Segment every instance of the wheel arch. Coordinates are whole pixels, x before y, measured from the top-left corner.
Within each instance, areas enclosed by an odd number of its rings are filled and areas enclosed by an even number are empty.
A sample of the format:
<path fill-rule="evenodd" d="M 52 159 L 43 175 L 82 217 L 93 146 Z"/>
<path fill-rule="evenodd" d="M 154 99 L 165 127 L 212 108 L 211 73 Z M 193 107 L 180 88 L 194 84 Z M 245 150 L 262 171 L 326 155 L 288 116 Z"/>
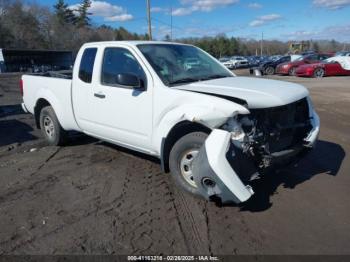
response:
<path fill-rule="evenodd" d="M 39 98 L 41 99 L 38 99 L 35 105 L 34 110 L 34 115 L 36 126 L 39 129 L 41 129 L 40 124 L 40 113 L 43 108 L 47 106 L 51 106 L 50 102 L 47 102 L 49 101 L 43 98 Z"/>
<path fill-rule="evenodd" d="M 318 70 L 322 70 L 323 72 L 322 78 L 323 77 L 327 76 L 326 75 L 326 71 L 325 67 L 320 66 L 316 66 L 318 67 L 314 68 L 313 75 L 313 77 L 316 77 L 316 75 L 315 75 Z"/>
<path fill-rule="evenodd" d="M 171 129 L 166 137 L 162 139 L 161 146 L 161 163 L 162 169 L 165 173 L 169 173 L 170 172 L 169 165 L 169 158 L 170 152 L 175 143 L 182 137 L 190 133 L 195 132 L 203 132 L 209 134 L 213 131 L 209 128 L 199 123 L 193 122 L 186 120 L 178 123 Z"/>

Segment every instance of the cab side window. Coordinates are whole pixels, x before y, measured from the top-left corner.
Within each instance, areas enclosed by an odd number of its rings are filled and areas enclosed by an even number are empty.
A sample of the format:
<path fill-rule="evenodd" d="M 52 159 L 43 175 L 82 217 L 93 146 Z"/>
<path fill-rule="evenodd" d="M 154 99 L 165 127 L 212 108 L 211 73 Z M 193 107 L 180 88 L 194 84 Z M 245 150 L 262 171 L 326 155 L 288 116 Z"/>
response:
<path fill-rule="evenodd" d="M 81 60 L 79 71 L 79 77 L 82 81 L 87 83 L 91 83 L 95 59 L 97 51 L 97 48 L 89 48 L 85 49 L 83 54 Z"/>
<path fill-rule="evenodd" d="M 324 60 L 330 57 L 329 55 L 320 55 L 320 60 Z"/>
<path fill-rule="evenodd" d="M 309 57 L 308 60 L 312 62 L 314 61 L 318 61 L 319 57 L 318 55 L 313 55 Z"/>
<path fill-rule="evenodd" d="M 106 85 L 117 86 L 121 86 L 117 82 L 117 74 L 129 74 L 137 76 L 141 81 L 141 85 L 146 88 L 146 76 L 141 66 L 136 59 L 129 50 L 122 48 L 106 48 L 104 52 L 103 64 L 102 65 L 101 80 L 102 84 Z"/>

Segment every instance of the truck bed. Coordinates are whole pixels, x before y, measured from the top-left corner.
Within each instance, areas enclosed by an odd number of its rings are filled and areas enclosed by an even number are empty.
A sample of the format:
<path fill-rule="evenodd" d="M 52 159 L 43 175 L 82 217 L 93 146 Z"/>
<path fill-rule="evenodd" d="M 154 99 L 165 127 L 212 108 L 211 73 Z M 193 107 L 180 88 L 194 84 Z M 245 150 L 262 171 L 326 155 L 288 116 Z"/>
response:
<path fill-rule="evenodd" d="M 55 78 L 59 78 L 68 79 L 72 80 L 72 71 L 70 70 L 65 70 L 63 71 L 50 71 L 43 73 L 32 74 L 30 75 L 37 76 L 48 77 Z"/>
<path fill-rule="evenodd" d="M 50 101 L 51 106 L 53 107 L 61 125 L 66 130 L 78 130 L 78 128 L 74 118 L 71 95 L 72 82 L 71 78 L 72 72 L 50 72 L 39 74 L 27 74 L 22 76 L 23 86 L 23 98 L 25 109 L 34 115 L 37 103 L 39 98 L 43 100 Z"/>

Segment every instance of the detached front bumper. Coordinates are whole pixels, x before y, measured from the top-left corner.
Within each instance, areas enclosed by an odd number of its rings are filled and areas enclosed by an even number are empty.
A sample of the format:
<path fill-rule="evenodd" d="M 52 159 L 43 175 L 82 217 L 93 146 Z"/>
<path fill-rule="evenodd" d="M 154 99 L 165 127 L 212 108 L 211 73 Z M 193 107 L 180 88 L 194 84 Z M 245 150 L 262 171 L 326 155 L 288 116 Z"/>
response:
<path fill-rule="evenodd" d="M 239 203 L 247 201 L 254 193 L 251 187 L 244 185 L 235 170 L 231 166 L 227 158 L 227 154 L 231 144 L 231 134 L 227 131 L 215 129 L 207 139 L 202 147 L 193 163 L 193 172 L 194 180 L 202 196 L 209 200 L 215 198 L 219 198 L 222 203 Z"/>
<path fill-rule="evenodd" d="M 193 174 L 194 180 L 202 196 L 209 200 L 212 199 L 220 199 L 221 203 L 225 204 L 230 203 L 239 203 L 247 201 L 254 193 L 253 189 L 246 183 L 253 177 L 259 175 L 258 171 L 253 160 L 247 155 L 242 153 L 242 149 L 236 146 L 231 137 L 231 133 L 223 130 L 215 129 L 206 140 L 193 163 Z M 302 144 L 297 145 L 293 148 L 271 154 L 271 165 L 290 161 L 294 158 L 300 157 L 303 152 L 307 151 L 315 146 L 320 130 L 320 120 L 316 112 L 312 110 L 311 117 L 311 122 L 312 128 L 305 139 Z"/>
<path fill-rule="evenodd" d="M 320 119 L 317 113 L 313 110 L 311 114 L 311 121 L 312 129 L 307 136 L 304 141 L 305 143 L 305 147 L 309 148 L 313 148 L 315 145 L 317 141 L 319 135 L 320 129 Z M 310 109 L 311 107 L 312 109 L 310 100 L 308 100 L 309 106 Z"/>

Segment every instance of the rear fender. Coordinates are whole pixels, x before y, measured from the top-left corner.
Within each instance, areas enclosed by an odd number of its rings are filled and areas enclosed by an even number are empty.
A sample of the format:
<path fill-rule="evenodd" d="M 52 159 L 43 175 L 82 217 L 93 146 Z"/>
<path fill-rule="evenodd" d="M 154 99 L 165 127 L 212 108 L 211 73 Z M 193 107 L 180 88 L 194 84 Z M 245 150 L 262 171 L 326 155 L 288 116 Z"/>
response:
<path fill-rule="evenodd" d="M 44 99 L 50 104 L 54 111 L 62 127 L 65 128 L 64 122 L 63 111 L 61 105 L 59 101 L 53 93 L 48 89 L 39 89 L 39 92 L 37 92 L 36 97 L 38 97 L 37 101 L 41 100 L 39 99 Z"/>

